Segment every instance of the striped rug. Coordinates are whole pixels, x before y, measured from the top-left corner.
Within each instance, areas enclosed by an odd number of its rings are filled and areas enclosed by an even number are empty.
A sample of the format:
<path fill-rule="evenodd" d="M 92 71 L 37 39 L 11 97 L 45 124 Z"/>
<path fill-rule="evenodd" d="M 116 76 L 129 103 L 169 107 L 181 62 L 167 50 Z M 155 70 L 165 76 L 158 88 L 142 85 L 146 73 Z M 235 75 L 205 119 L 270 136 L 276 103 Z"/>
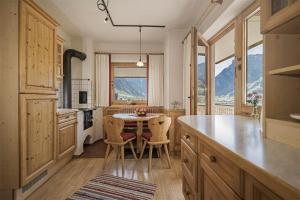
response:
<path fill-rule="evenodd" d="M 154 184 L 147 183 L 140 181 L 104 174 L 97 177 L 91 180 L 84 186 L 78 191 L 74 193 L 71 197 L 67 198 L 67 200 L 150 200 L 154 198 L 155 191 L 157 186 Z"/>

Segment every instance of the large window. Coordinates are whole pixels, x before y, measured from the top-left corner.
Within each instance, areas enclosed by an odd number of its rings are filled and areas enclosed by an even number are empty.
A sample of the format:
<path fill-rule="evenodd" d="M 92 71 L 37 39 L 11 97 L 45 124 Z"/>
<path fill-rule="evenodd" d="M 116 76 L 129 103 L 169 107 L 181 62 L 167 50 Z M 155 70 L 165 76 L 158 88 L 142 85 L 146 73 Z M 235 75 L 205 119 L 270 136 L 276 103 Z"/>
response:
<path fill-rule="evenodd" d="M 251 96 L 256 95 L 259 97 L 259 105 L 261 105 L 261 101 L 263 93 L 263 42 L 263 37 L 260 32 L 260 12 L 256 12 L 250 15 L 245 21 L 246 33 L 246 52 L 246 57 L 245 55 L 246 61 L 245 88 L 246 92 L 245 93 L 246 97 L 245 99 L 247 102 Z"/>
<path fill-rule="evenodd" d="M 207 114 L 207 107 L 206 109 L 207 102 L 207 98 L 206 89 L 207 85 L 206 70 L 206 47 L 202 45 L 199 45 L 198 48 L 197 68 L 197 114 Z"/>
<path fill-rule="evenodd" d="M 215 56 L 214 57 L 215 62 L 214 69 L 214 95 L 213 114 L 234 114 L 235 96 L 235 74 L 234 49 L 235 43 L 234 45 L 235 38 L 234 29 L 232 29 L 217 41 L 215 42 L 214 47 Z"/>
<path fill-rule="evenodd" d="M 145 63 L 145 67 L 137 67 L 135 63 L 112 63 L 112 69 L 111 73 L 112 77 L 112 103 L 115 104 L 120 103 L 133 104 L 146 103 L 147 99 L 147 66 Z"/>

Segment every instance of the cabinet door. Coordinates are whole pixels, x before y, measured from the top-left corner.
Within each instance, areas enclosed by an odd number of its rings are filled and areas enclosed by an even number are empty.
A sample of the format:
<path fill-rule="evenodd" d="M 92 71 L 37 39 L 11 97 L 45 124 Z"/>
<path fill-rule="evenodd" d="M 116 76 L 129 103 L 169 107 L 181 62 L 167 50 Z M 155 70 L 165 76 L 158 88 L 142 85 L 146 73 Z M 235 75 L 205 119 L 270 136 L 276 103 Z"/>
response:
<path fill-rule="evenodd" d="M 56 46 L 56 65 L 57 67 L 56 72 L 57 78 L 58 80 L 62 80 L 63 78 L 63 39 L 58 36 L 57 35 Z"/>
<path fill-rule="evenodd" d="M 266 187 L 251 176 L 247 174 L 246 173 L 245 180 L 245 200 L 282 200 L 282 198 L 281 198 L 275 194 Z"/>
<path fill-rule="evenodd" d="M 55 95 L 40 95 L 20 94 L 20 116 L 21 128 L 20 126 L 21 134 L 21 181 L 22 185 L 24 185 L 37 176 L 55 162 L 56 121 L 56 99 Z"/>
<path fill-rule="evenodd" d="M 241 199 L 224 181 L 202 160 L 201 159 L 200 163 L 203 170 L 203 194 L 199 195 L 205 197 L 202 199 L 207 200 L 241 200 Z"/>
<path fill-rule="evenodd" d="M 41 14 L 42 12 L 26 1 L 21 1 L 20 30 L 20 93 L 36 93 L 55 94 L 56 80 L 55 50 L 56 36 L 56 26 L 52 23 L 49 20 L 45 15 Z"/>
<path fill-rule="evenodd" d="M 289 24 L 287 28 L 277 30 L 273 30 L 281 25 L 286 24 L 292 19 L 296 18 L 298 16 L 299 16 L 300 10 L 300 1 L 298 0 L 262 0 L 261 3 L 261 30 L 265 33 L 270 31 L 276 33 L 291 33 L 295 31 L 297 31 L 295 26 L 299 23 L 299 17 L 298 18 L 298 20 L 294 20 L 294 24 L 293 22 Z"/>
<path fill-rule="evenodd" d="M 59 125 L 58 142 L 58 157 L 60 158 L 64 156 L 66 154 L 70 152 L 75 149 L 76 139 L 76 121 L 75 123 L 71 121 L 71 122 L 66 125 L 61 126 Z"/>

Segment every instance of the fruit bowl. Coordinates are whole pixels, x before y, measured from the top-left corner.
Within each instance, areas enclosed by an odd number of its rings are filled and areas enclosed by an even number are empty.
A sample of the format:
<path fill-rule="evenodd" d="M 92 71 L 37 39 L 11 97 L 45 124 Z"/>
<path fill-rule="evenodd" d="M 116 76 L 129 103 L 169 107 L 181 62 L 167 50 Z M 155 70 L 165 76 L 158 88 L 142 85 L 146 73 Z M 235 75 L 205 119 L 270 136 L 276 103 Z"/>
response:
<path fill-rule="evenodd" d="M 135 111 L 136 116 L 143 117 L 145 117 L 147 114 L 147 109 L 145 108 L 137 108 Z"/>

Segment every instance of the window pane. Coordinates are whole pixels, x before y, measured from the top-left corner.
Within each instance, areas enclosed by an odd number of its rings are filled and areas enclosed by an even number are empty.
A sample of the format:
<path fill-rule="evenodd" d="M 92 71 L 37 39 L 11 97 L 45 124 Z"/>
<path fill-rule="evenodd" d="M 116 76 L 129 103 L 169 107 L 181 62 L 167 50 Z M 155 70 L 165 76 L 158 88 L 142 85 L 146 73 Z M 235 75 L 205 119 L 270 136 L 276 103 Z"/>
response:
<path fill-rule="evenodd" d="M 132 78 L 129 77 L 125 78 L 114 78 L 114 90 L 115 100 L 134 101 L 146 101 L 147 99 L 147 79 L 145 78 Z"/>
<path fill-rule="evenodd" d="M 263 95 L 263 51 L 262 36 L 260 32 L 260 14 L 259 12 L 248 18 L 246 22 L 247 29 L 247 40 L 246 73 L 246 99 L 247 101 L 251 99 L 253 95 L 254 94 L 255 94 L 260 97 L 264 96 Z M 261 105 L 261 99 L 263 98 L 259 98 L 259 100 L 258 104 Z"/>
<path fill-rule="evenodd" d="M 234 92 L 235 87 L 234 86 L 235 80 L 234 74 L 235 76 L 234 62 L 234 58 L 233 56 L 217 64 L 215 64 L 215 105 L 230 106 L 234 106 L 234 98 L 235 90 Z M 217 114 L 221 114 L 223 113 L 215 113 Z M 229 113 L 225 113 L 223 114 L 228 114 Z"/>
<path fill-rule="evenodd" d="M 206 66 L 205 59 L 206 59 L 205 52 L 205 46 L 204 48 L 204 53 L 199 53 L 198 55 L 198 59 L 197 78 L 197 83 L 198 81 L 197 90 L 198 95 L 197 100 L 197 114 L 206 114 Z"/>

